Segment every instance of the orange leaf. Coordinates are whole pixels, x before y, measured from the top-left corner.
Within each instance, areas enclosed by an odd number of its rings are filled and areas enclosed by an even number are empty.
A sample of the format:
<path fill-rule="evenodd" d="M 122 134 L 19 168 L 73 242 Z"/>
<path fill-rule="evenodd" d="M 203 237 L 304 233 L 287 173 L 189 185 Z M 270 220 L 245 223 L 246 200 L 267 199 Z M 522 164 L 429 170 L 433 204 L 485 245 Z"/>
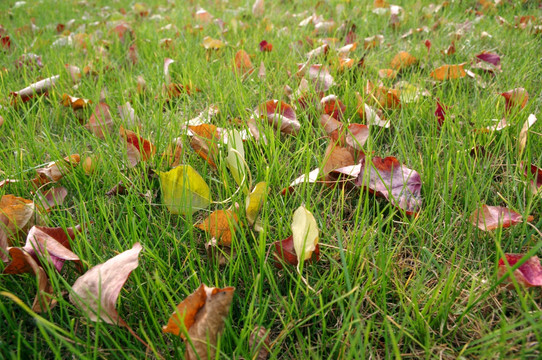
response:
<path fill-rule="evenodd" d="M 198 228 L 207 232 L 213 238 L 217 239 L 219 245 L 230 246 L 235 225 L 238 221 L 238 216 L 229 209 L 227 210 L 217 210 L 212 213 L 203 221 L 195 225 Z"/>
<path fill-rule="evenodd" d="M 430 76 L 439 81 L 462 78 L 466 76 L 466 72 L 463 68 L 465 64 L 451 65 L 444 65 L 436 69 L 430 73 Z"/>
<path fill-rule="evenodd" d="M 234 71 L 236 74 L 243 75 L 249 74 L 253 72 L 254 68 L 249 55 L 244 50 L 240 50 L 235 54 L 235 58 L 234 63 L 235 64 Z"/>
<path fill-rule="evenodd" d="M 417 63 L 417 59 L 413 56 L 407 52 L 403 51 L 401 51 L 392 59 L 391 63 L 391 67 L 396 70 L 399 71 L 407 68 Z"/>

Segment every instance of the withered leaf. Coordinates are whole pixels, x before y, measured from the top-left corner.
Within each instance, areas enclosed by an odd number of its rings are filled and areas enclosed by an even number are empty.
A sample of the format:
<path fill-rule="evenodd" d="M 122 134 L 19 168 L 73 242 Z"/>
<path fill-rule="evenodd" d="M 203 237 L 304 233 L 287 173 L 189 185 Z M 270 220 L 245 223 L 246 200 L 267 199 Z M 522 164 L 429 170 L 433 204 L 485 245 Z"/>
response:
<path fill-rule="evenodd" d="M 224 326 L 224 320 L 228 313 L 234 294 L 235 288 L 231 287 L 221 288 L 210 288 L 203 284 L 191 295 L 190 295 L 177 306 L 177 310 L 170 318 L 167 325 L 163 327 L 163 332 L 173 334 L 181 337 L 186 340 L 183 330 L 186 331 L 191 342 L 186 344 L 186 359 L 191 360 L 212 358 L 216 358 L 216 347 L 219 336 Z"/>
<path fill-rule="evenodd" d="M 138 267 L 138 256 L 142 249 L 141 243 L 135 243 L 132 249 L 125 251 L 103 263 L 95 266 L 78 278 L 72 287 L 72 291 L 69 296 L 71 302 L 84 312 L 92 321 L 98 321 L 100 319 L 110 324 L 117 324 L 122 326 L 127 325 L 119 316 L 115 307 L 117 299 L 124 284 L 132 271 Z"/>
<path fill-rule="evenodd" d="M 110 108 L 105 102 L 101 102 L 95 106 L 94 111 L 85 127 L 91 131 L 94 135 L 101 139 L 104 139 L 106 134 L 110 133 L 113 127 L 113 121 L 110 112 Z"/>
<path fill-rule="evenodd" d="M 211 237 L 216 239 L 219 245 L 230 246 L 231 244 L 233 233 L 238 220 L 237 215 L 230 209 L 226 210 L 217 210 L 212 213 L 205 219 L 201 222 L 195 225 L 196 227 L 209 233 Z"/>
<path fill-rule="evenodd" d="M 377 157 L 372 157 L 372 164 L 368 163 L 367 159 L 363 157 L 360 163 L 360 171 L 355 183 L 358 186 L 362 186 L 367 188 L 372 192 L 384 197 L 393 205 L 403 210 L 409 215 L 417 213 L 421 208 L 422 203 L 421 196 L 421 179 L 419 174 L 414 170 L 410 169 L 403 165 L 394 157 L 381 158 Z"/>
<path fill-rule="evenodd" d="M 515 270 L 511 274 L 519 284 L 528 287 L 538 287 L 542 286 L 542 267 L 537 256 L 532 256 Z M 516 263 L 522 260 L 525 256 L 525 254 L 505 254 L 505 258 L 501 258 L 498 263 L 498 276 L 499 278 L 503 276 L 507 273 L 509 268 L 513 267 Z M 512 288 L 514 286 L 513 280 L 507 277 L 502 284 Z"/>
<path fill-rule="evenodd" d="M 490 206 L 483 204 L 481 208 L 476 210 L 470 217 L 469 221 L 483 231 L 490 231 L 499 228 L 506 228 L 524 222 L 523 217 L 518 213 L 501 206 Z M 535 218 L 532 216 L 528 216 L 526 221 L 531 221 Z"/>

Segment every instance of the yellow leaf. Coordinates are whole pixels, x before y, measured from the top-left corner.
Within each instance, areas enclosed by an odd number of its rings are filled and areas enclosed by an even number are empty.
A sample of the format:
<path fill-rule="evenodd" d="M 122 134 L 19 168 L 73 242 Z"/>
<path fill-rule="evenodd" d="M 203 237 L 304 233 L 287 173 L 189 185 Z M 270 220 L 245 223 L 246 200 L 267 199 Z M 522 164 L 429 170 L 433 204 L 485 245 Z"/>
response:
<path fill-rule="evenodd" d="M 269 189 L 266 182 L 260 182 L 256 184 L 252 192 L 247 196 L 245 205 L 246 209 L 246 216 L 249 223 L 252 227 L 254 225 L 256 231 L 261 231 L 261 226 L 259 223 L 258 218 L 267 193 Z"/>
<path fill-rule="evenodd" d="M 203 40 L 203 45 L 205 49 L 218 50 L 224 47 L 224 42 L 220 40 L 211 38 L 212 37 L 206 36 Z"/>
<path fill-rule="evenodd" d="M 307 210 L 304 206 L 301 206 L 294 212 L 291 226 L 292 230 L 294 247 L 299 263 L 300 263 L 311 258 L 312 253 L 315 249 L 318 242 L 319 233 L 316 221 L 311 212 Z"/>
<path fill-rule="evenodd" d="M 466 73 L 462 66 L 466 65 L 465 64 L 451 65 L 444 65 L 436 69 L 430 73 L 430 76 L 437 80 L 442 81 L 452 79 L 456 79 L 465 77 Z"/>
<path fill-rule="evenodd" d="M 163 201 L 170 212 L 174 214 L 180 214 L 185 215 L 208 207 L 211 202 L 211 196 L 209 187 L 199 173 L 189 165 L 181 165 L 167 172 L 159 172 Z"/>
<path fill-rule="evenodd" d="M 243 144 L 241 136 L 237 130 L 231 130 L 227 132 L 227 142 L 228 154 L 226 158 L 226 162 L 227 166 L 235 180 L 240 187 L 246 175 L 244 163 L 244 151 Z M 248 187 L 246 190 L 248 191 Z"/>

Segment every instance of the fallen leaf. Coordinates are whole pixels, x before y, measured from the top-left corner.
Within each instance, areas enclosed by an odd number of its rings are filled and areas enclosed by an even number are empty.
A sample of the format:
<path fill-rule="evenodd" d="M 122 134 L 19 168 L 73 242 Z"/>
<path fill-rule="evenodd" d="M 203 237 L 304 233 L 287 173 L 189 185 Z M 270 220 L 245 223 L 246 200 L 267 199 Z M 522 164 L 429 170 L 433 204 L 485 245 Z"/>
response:
<path fill-rule="evenodd" d="M 515 270 L 511 274 L 519 284 L 528 287 L 538 287 L 542 286 L 542 267 L 537 256 L 532 256 Z M 498 263 L 498 270 L 497 275 L 499 278 L 507 275 L 508 270 L 525 257 L 525 254 L 505 254 L 505 259 L 501 258 Z M 508 287 L 513 287 L 514 281 L 508 277 L 501 283 L 504 285 L 508 285 Z"/>
<path fill-rule="evenodd" d="M 378 76 L 382 79 L 394 79 L 396 78 L 398 73 L 396 70 L 390 69 L 380 69 L 378 72 Z"/>
<path fill-rule="evenodd" d="M 382 35 L 373 35 L 375 36 L 368 37 L 364 39 L 364 48 L 365 50 L 369 50 L 380 46 L 384 41 L 384 36 Z"/>
<path fill-rule="evenodd" d="M 162 191 L 163 201 L 166 206 L 171 213 L 184 215 L 191 214 L 199 210 L 207 208 L 211 202 L 211 196 L 209 187 L 199 173 L 189 165 L 180 165 L 167 172 L 158 172 Z"/>
<path fill-rule="evenodd" d="M 190 140 L 190 145 L 197 154 L 208 162 L 213 168 L 217 169 L 216 163 L 219 151 L 218 146 L 219 138 L 218 129 L 215 125 L 209 124 L 203 124 L 195 126 L 187 126 L 192 136 Z"/>
<path fill-rule="evenodd" d="M 88 105 L 92 103 L 92 101 L 90 100 L 81 98 L 73 97 L 65 93 L 62 96 L 62 102 L 63 106 L 67 107 L 71 107 L 73 110 L 77 110 L 85 108 Z"/>
<path fill-rule="evenodd" d="M 255 0 L 255 1 L 252 7 L 252 12 L 254 16 L 259 17 L 263 16 L 265 13 L 265 4 L 264 0 Z"/>
<path fill-rule="evenodd" d="M 38 187 L 42 185 L 50 182 L 54 182 L 58 181 L 71 171 L 71 169 L 79 164 L 80 160 L 80 156 L 77 154 L 72 154 L 59 161 L 51 162 L 44 167 L 36 169 L 38 177 L 31 181 Z"/>
<path fill-rule="evenodd" d="M 63 187 L 55 187 L 57 188 L 52 188 L 44 193 L 38 192 L 38 202 L 36 202 L 42 212 L 46 212 L 53 208 L 53 207 L 62 205 L 68 193 L 67 189 Z"/>
<path fill-rule="evenodd" d="M 530 177 L 532 178 L 531 183 L 530 181 L 532 192 L 536 193 L 540 192 L 542 188 L 542 169 L 539 168 L 534 165 L 530 165 L 526 164 L 524 167 L 524 172 L 525 176 Z"/>
<path fill-rule="evenodd" d="M 434 113 L 437 118 L 438 124 L 440 128 L 443 124 L 445 119 L 447 106 L 441 104 L 439 100 L 437 99 L 436 105 L 436 109 Z"/>
<path fill-rule="evenodd" d="M 61 75 L 57 75 L 37 82 L 21 90 L 11 93 L 12 98 L 11 101 L 12 105 L 16 105 L 18 101 L 26 102 L 33 98 L 35 95 L 39 95 L 47 93 L 55 84 Z"/>
<path fill-rule="evenodd" d="M 53 228 L 33 226 L 30 230 L 27 236 L 25 245 L 22 249 L 37 260 L 39 259 L 42 263 L 48 262 L 54 266 L 60 272 L 65 261 L 73 261 L 80 263 L 79 257 L 71 251 L 71 247 L 70 240 L 75 239 L 75 233 L 80 231 L 81 227 L 69 228 L 65 231 L 61 228 Z"/>
<path fill-rule="evenodd" d="M 404 51 L 401 51 L 392 59 L 391 64 L 392 69 L 399 71 L 403 70 L 416 64 L 418 61 L 416 58 L 409 53 Z"/>
<path fill-rule="evenodd" d="M 127 151 L 128 159 L 133 168 L 139 161 L 146 161 L 150 159 L 155 154 L 156 150 L 155 146 L 148 140 L 144 139 L 132 131 L 124 129 L 122 125 L 119 131 L 121 136 L 126 140 L 127 147 Z"/>
<path fill-rule="evenodd" d="M 262 40 L 259 44 L 259 48 L 261 52 L 269 52 L 273 50 L 273 45 L 265 40 Z"/>
<path fill-rule="evenodd" d="M 443 50 L 440 52 L 444 55 L 448 55 L 449 56 L 455 54 L 456 50 L 455 43 L 455 41 L 452 41 L 451 45 L 445 50 Z"/>
<path fill-rule="evenodd" d="M 300 129 L 300 124 L 297 119 L 296 113 L 292 107 L 284 102 L 277 100 L 270 100 L 261 104 L 254 109 L 254 118 L 260 118 L 267 119 L 268 123 L 278 129 L 283 133 L 295 135 Z"/>
<path fill-rule="evenodd" d="M 76 84 L 80 83 L 82 76 L 80 68 L 74 65 L 72 65 L 66 64 L 65 66 L 68 72 L 69 73 L 73 83 Z"/>
<path fill-rule="evenodd" d="M 15 62 L 15 66 L 18 70 L 24 67 L 29 69 L 30 70 L 39 69 L 43 67 L 42 59 L 41 56 L 31 53 L 25 53 L 27 54 L 22 54 Z"/>
<path fill-rule="evenodd" d="M 167 160 L 168 165 L 171 167 L 175 167 L 179 165 L 183 151 L 183 143 L 181 138 L 177 138 L 173 140 L 173 142 L 168 145 L 168 147 L 162 156 L 165 156 Z"/>
<path fill-rule="evenodd" d="M 210 234 L 210 237 L 217 239 L 218 245 L 231 246 L 232 238 L 235 226 L 238 222 L 238 216 L 230 209 L 226 210 L 217 210 L 213 212 L 205 219 L 194 226 Z"/>
<path fill-rule="evenodd" d="M 309 174 L 304 174 L 292 181 L 288 187 L 283 189 L 281 192 L 282 195 L 285 195 L 287 193 L 292 192 L 294 187 L 300 184 L 307 183 L 313 183 L 317 182 L 319 177 L 320 177 L 320 170 L 321 169 L 317 168 L 307 173 Z"/>
<path fill-rule="evenodd" d="M 103 102 L 99 102 L 96 106 L 89 120 L 88 124 L 84 126 L 89 130 L 96 136 L 101 139 L 104 139 L 106 134 L 110 133 L 113 127 L 113 121 L 110 113 L 110 109 L 108 105 Z"/>
<path fill-rule="evenodd" d="M 486 231 L 490 231 L 499 228 L 506 228 L 523 222 L 522 216 L 516 212 L 500 206 L 490 206 L 483 204 L 481 208 L 476 210 L 470 217 L 470 222 L 481 230 Z M 532 216 L 528 216 L 527 221 L 531 221 L 535 218 Z"/>
<path fill-rule="evenodd" d="M 21 248 L 12 247 L 7 249 L 12 259 L 10 265 L 4 269 L 4 273 L 7 274 L 33 273 L 36 277 L 38 284 L 37 292 L 32 306 L 32 310 L 38 313 L 47 311 L 53 307 L 57 302 L 50 296 L 53 292 L 53 290 L 46 273 L 43 268 L 38 265 L 34 258 Z"/>
<path fill-rule="evenodd" d="M 186 352 L 185 356 L 187 360 L 206 359 L 212 359 L 216 358 L 216 349 L 218 338 L 224 326 L 224 320 L 228 313 L 234 294 L 235 288 L 231 287 L 223 288 L 210 288 L 203 284 L 194 293 L 190 295 L 177 306 L 177 310 L 170 318 L 167 325 L 163 327 L 163 333 L 171 333 L 186 339 L 183 332 L 185 330 L 191 342 L 186 344 Z"/>
<path fill-rule="evenodd" d="M 345 111 L 346 111 L 346 106 L 340 101 L 336 95 L 330 95 L 323 97 L 320 101 L 320 107 L 324 114 L 331 116 L 337 120 L 341 120 Z"/>
<path fill-rule="evenodd" d="M 389 89 L 382 85 L 376 86 L 371 82 L 367 80 L 367 84 L 365 90 L 366 92 L 380 107 L 393 109 L 394 108 L 400 108 L 401 106 L 400 97 L 399 99 L 400 92 L 395 89 Z"/>
<path fill-rule="evenodd" d="M 244 76 L 250 74 L 254 71 L 254 67 L 250 59 L 250 57 L 247 52 L 243 50 L 239 50 L 235 55 L 234 62 L 234 72 L 240 76 Z"/>
<path fill-rule="evenodd" d="M 514 89 L 500 94 L 505 98 L 505 102 L 506 110 L 507 111 L 514 107 L 519 107 L 520 109 L 524 108 L 528 100 L 529 96 L 527 92 L 524 88 L 517 88 Z"/>
<path fill-rule="evenodd" d="M 17 231 L 26 227 L 35 213 L 35 205 L 32 201 L 12 195 L 3 195 L 0 199 L 0 216 L 5 216 L 6 221 L 3 221 L 5 226 L 4 230 L 8 238 L 16 234 Z"/>
<path fill-rule="evenodd" d="M 255 185 L 253 190 L 247 197 L 245 202 L 246 216 L 248 222 L 250 226 L 254 226 L 254 229 L 259 232 L 263 230 L 261 223 L 259 219 L 260 212 L 268 192 L 269 192 L 269 188 L 266 182 L 260 182 Z"/>
<path fill-rule="evenodd" d="M 522 154 L 524 149 L 526 145 L 528 133 L 529 129 L 536 123 L 537 119 L 535 115 L 534 114 L 530 114 L 528 118 L 525 122 L 521 130 L 519 135 L 518 146 L 518 151 L 520 155 Z"/>
<path fill-rule="evenodd" d="M 138 267 L 138 257 L 142 247 L 138 241 L 130 250 L 125 251 L 103 263 L 93 267 L 75 281 L 69 296 L 71 302 L 84 312 L 92 322 L 100 319 L 110 324 L 125 326 L 127 325 L 119 316 L 115 307 L 116 302 L 122 288 L 127 279 L 133 270 Z"/>
<path fill-rule="evenodd" d="M 205 49 L 210 50 L 218 50 L 224 47 L 226 45 L 220 40 L 214 39 L 208 36 L 205 36 L 203 40 L 203 45 Z"/>
<path fill-rule="evenodd" d="M 494 66 L 495 66 L 496 69 L 500 70 L 501 68 L 501 59 L 499 55 L 495 53 L 483 51 L 482 53 L 476 55 L 475 57 L 479 60 L 490 64 Z"/>
<path fill-rule="evenodd" d="M 243 146 L 243 142 L 240 133 L 236 130 L 227 130 L 226 133 L 227 144 L 227 149 L 226 164 L 232 175 L 237 184 L 241 187 L 245 179 L 247 170 L 245 164 L 245 154 Z"/>
<path fill-rule="evenodd" d="M 271 343 L 269 337 L 268 330 L 261 326 L 256 325 L 253 331 L 250 336 L 249 341 L 249 348 L 253 354 L 257 355 L 251 359 L 255 360 L 266 360 L 269 354 Z"/>
<path fill-rule="evenodd" d="M 298 262 L 304 261 L 310 259 L 317 246 L 319 234 L 318 227 L 315 219 L 311 212 L 307 210 L 304 206 L 301 206 L 294 212 L 291 225 L 294 248 L 297 256 Z"/>
<path fill-rule="evenodd" d="M 335 85 L 334 79 L 329 72 L 328 68 L 320 64 L 309 65 L 308 62 L 303 64 L 298 64 L 298 72 L 295 74 L 301 78 L 307 74 L 309 79 L 314 85 L 316 92 L 322 92 L 327 91 L 331 86 Z"/>
<path fill-rule="evenodd" d="M 460 64 L 456 65 L 444 65 L 434 70 L 429 75 L 436 80 L 441 81 L 461 78 L 465 77 L 466 73 L 463 67 L 466 64 Z"/>
<path fill-rule="evenodd" d="M 261 79 L 265 79 L 266 77 L 266 69 L 263 61 L 261 61 L 260 66 L 258 72 L 258 77 Z"/>
<path fill-rule="evenodd" d="M 367 159 L 362 156 L 360 164 L 360 172 L 355 182 L 356 186 L 362 186 L 367 188 L 372 192 L 387 199 L 392 205 L 405 211 L 408 216 L 417 213 L 421 208 L 422 203 L 421 196 L 421 179 L 419 174 L 414 170 L 410 169 L 403 165 L 394 157 L 381 158 L 377 157 L 372 157 L 372 164 L 367 164 Z"/>

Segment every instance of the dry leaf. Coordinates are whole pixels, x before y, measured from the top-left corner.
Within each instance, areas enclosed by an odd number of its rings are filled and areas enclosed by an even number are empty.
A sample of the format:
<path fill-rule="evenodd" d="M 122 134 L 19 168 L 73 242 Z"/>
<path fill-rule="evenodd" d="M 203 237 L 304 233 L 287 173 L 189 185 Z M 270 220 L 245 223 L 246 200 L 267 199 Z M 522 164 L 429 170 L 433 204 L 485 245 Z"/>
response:
<path fill-rule="evenodd" d="M 37 82 L 21 90 L 11 93 L 12 98 L 11 103 L 14 105 L 16 105 L 18 101 L 25 102 L 29 101 L 31 99 L 36 95 L 40 95 L 48 92 L 55 84 L 61 75 L 57 75 Z"/>
<path fill-rule="evenodd" d="M 67 107 L 71 107 L 73 110 L 77 110 L 85 108 L 88 105 L 92 103 L 92 101 L 90 100 L 81 98 L 73 97 L 65 93 L 62 96 L 62 102 L 63 106 Z"/>
<path fill-rule="evenodd" d="M 239 75 L 244 76 L 250 74 L 254 71 L 254 68 L 249 55 L 244 50 L 240 50 L 235 54 L 234 63 L 234 72 Z"/>
<path fill-rule="evenodd" d="M 481 209 L 477 209 L 469 218 L 470 222 L 481 230 L 486 231 L 490 231 L 499 228 L 506 228 L 523 222 L 522 216 L 516 212 L 500 206 L 490 206 L 483 204 Z M 528 216 L 527 221 L 535 220 L 533 216 Z"/>
<path fill-rule="evenodd" d="M 522 154 L 524 149 L 526 145 L 529 128 L 532 127 L 537 120 L 536 116 L 534 114 L 530 114 L 528 118 L 525 122 L 520 132 L 519 136 L 518 147 L 518 151 L 520 155 Z"/>
<path fill-rule="evenodd" d="M 444 65 L 434 70 L 430 74 L 430 76 L 439 81 L 462 78 L 466 76 L 466 73 L 463 67 L 466 64 L 462 64 L 454 65 Z"/>
<path fill-rule="evenodd" d="M 527 92 L 524 88 L 517 88 L 500 94 L 505 98 L 506 106 L 507 111 L 514 107 L 519 107 L 520 109 L 524 108 L 528 100 L 529 96 Z"/>
<path fill-rule="evenodd" d="M 110 108 L 105 102 L 101 102 L 95 106 L 94 111 L 85 127 L 91 131 L 94 135 L 101 139 L 104 139 L 106 133 L 110 133 L 113 127 L 113 121 L 110 112 Z"/>
<path fill-rule="evenodd" d="M 230 209 L 226 210 L 217 210 L 212 213 L 204 220 L 202 222 L 195 225 L 198 228 L 207 232 L 211 237 L 217 239 L 218 245 L 231 246 L 232 238 L 235 226 L 238 222 L 238 216 Z"/>
<path fill-rule="evenodd" d="M 520 266 L 512 272 L 512 275 L 519 284 L 528 287 L 538 287 L 542 286 L 542 267 L 537 256 L 532 256 Z M 505 259 L 501 258 L 498 263 L 498 271 L 497 275 L 499 278 L 505 276 L 510 268 L 525 257 L 525 254 L 505 254 Z M 512 288 L 514 285 L 514 281 L 507 277 L 502 284 Z"/>
<path fill-rule="evenodd" d="M 77 279 L 73 286 L 69 297 L 71 302 L 84 312 L 92 321 L 98 321 L 99 318 L 107 323 L 125 326 L 126 324 L 119 316 L 116 310 L 115 304 L 122 288 L 127 279 L 133 270 L 138 267 L 138 257 L 142 247 L 138 241 L 130 250 L 125 251 L 103 263 L 95 266 L 89 270 L 83 275 Z"/>
<path fill-rule="evenodd" d="M 59 181 L 61 179 L 72 169 L 70 168 L 78 165 L 80 161 L 80 156 L 77 154 L 73 154 L 59 161 L 49 163 L 43 168 L 38 168 L 36 171 L 39 176 L 31 181 L 38 187 L 46 183 Z"/>
<path fill-rule="evenodd" d="M 297 256 L 298 262 L 304 261 L 310 259 L 317 246 L 319 234 L 318 227 L 315 219 L 311 212 L 307 210 L 304 206 L 301 206 L 294 212 L 291 225 L 294 248 Z"/>
<path fill-rule="evenodd" d="M 403 51 L 401 51 L 392 59 L 391 64 L 392 69 L 399 71 L 403 70 L 416 64 L 418 61 L 416 58 L 407 52 Z"/>
<path fill-rule="evenodd" d="M 181 337 L 186 340 L 183 330 L 186 331 L 191 342 L 186 344 L 186 352 L 185 356 L 187 360 L 206 359 L 212 359 L 216 358 L 216 349 L 218 338 L 224 326 L 224 320 L 228 313 L 232 301 L 235 288 L 229 287 L 221 289 L 208 287 L 203 284 L 194 293 L 190 295 L 177 306 L 177 310 L 170 318 L 167 325 L 163 327 L 163 333 L 171 333 Z"/>

